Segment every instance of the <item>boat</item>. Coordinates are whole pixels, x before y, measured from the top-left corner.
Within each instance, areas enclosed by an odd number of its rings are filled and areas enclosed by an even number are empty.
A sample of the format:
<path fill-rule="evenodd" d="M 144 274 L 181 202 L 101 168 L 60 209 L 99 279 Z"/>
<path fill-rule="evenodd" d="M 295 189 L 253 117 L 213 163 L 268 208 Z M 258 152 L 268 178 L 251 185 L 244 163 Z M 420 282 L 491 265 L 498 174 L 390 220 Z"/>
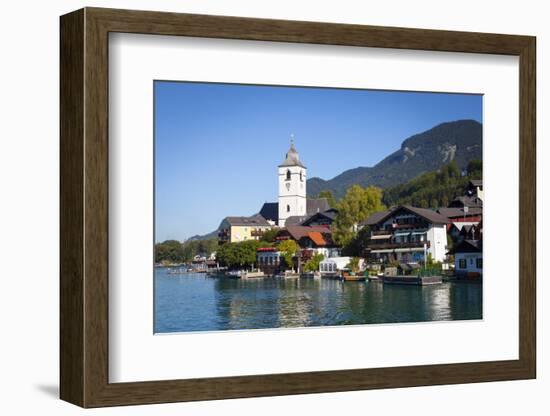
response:
<path fill-rule="evenodd" d="M 364 282 L 366 279 L 365 275 L 357 274 L 357 273 L 344 270 L 342 273 L 342 279 L 343 281 L 356 282 Z"/>
<path fill-rule="evenodd" d="M 228 271 L 226 274 L 227 277 L 229 278 L 233 278 L 238 279 L 236 278 L 241 278 L 243 271 L 239 270 L 234 270 L 232 271 Z"/>
<path fill-rule="evenodd" d="M 253 278 L 261 278 L 265 277 L 265 276 L 264 272 L 260 271 L 247 271 L 241 274 L 241 278 L 246 278 L 244 279 Z"/>

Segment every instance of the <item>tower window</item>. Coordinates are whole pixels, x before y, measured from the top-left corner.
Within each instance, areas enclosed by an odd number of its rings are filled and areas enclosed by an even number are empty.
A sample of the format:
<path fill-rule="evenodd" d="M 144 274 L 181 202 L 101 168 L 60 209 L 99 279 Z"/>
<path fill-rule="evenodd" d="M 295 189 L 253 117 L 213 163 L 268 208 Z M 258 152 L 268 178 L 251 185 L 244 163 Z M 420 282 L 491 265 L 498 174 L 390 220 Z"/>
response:
<path fill-rule="evenodd" d="M 290 212 L 290 205 L 287 205 L 287 212 Z"/>
<path fill-rule="evenodd" d="M 291 174 L 290 170 L 287 170 L 286 175 L 286 180 L 289 181 L 291 180 Z"/>
<path fill-rule="evenodd" d="M 300 181 L 303 181 L 302 171 L 301 170 L 299 175 L 300 177 Z"/>

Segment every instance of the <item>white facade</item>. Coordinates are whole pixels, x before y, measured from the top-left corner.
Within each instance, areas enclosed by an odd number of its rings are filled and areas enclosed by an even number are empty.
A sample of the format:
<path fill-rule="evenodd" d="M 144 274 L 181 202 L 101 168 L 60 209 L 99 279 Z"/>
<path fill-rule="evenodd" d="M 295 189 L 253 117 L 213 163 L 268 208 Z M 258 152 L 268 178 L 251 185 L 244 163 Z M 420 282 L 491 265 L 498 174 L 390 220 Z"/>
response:
<path fill-rule="evenodd" d="M 455 273 L 458 275 L 470 273 L 477 273 L 482 274 L 482 252 L 467 252 L 463 253 L 457 252 L 455 255 Z"/>
<path fill-rule="evenodd" d="M 334 257 L 339 257 L 341 253 L 341 249 L 337 247 L 329 247 L 331 248 L 323 247 L 317 247 L 315 248 L 307 248 L 308 251 L 312 251 L 316 254 L 320 254 L 324 256 L 324 259 L 326 259 Z"/>
<path fill-rule="evenodd" d="M 351 257 L 333 257 L 324 260 L 320 262 L 319 267 L 319 271 L 323 274 L 333 274 L 338 272 L 344 269 L 350 263 Z"/>
<path fill-rule="evenodd" d="M 428 229 L 427 234 L 427 238 L 430 243 L 429 245 L 428 252 L 432 257 L 434 261 L 440 262 L 444 262 L 446 254 L 447 248 L 447 233 L 445 224 L 438 225 L 433 223 Z"/>
<path fill-rule="evenodd" d="M 279 195 L 278 198 L 278 210 L 279 226 L 283 227 L 287 218 L 291 216 L 305 216 L 307 212 L 306 185 L 307 175 L 307 170 L 299 160 L 298 154 L 292 143 L 285 160 L 278 168 Z"/>
<path fill-rule="evenodd" d="M 445 262 L 447 250 L 447 235 L 446 220 L 442 217 L 435 222 L 429 218 L 435 216 L 430 210 L 404 206 L 396 210 L 385 219 L 375 225 L 374 231 L 371 235 L 369 245 L 370 252 L 374 257 L 374 261 L 380 261 L 392 259 L 405 263 L 415 263 L 424 261 L 429 254 L 435 262 Z"/>

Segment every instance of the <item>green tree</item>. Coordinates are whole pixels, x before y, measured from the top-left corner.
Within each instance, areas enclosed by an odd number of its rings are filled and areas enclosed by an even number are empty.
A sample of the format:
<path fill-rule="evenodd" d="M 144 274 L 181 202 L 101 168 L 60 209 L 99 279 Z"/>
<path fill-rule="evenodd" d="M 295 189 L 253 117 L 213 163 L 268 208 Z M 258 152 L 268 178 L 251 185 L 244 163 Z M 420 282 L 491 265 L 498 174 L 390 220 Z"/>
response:
<path fill-rule="evenodd" d="M 346 267 L 347 268 L 354 272 L 358 272 L 359 270 L 359 257 L 352 257 L 350 260 L 350 261 Z"/>
<path fill-rule="evenodd" d="M 293 264 L 293 259 L 296 254 L 298 250 L 298 244 L 293 240 L 284 240 L 279 244 L 278 248 L 286 263 L 287 267 L 294 269 Z"/>
<path fill-rule="evenodd" d="M 275 242 L 276 235 L 278 234 L 279 230 L 275 228 L 267 230 L 262 234 L 261 241 L 271 243 Z"/>
<path fill-rule="evenodd" d="M 260 242 L 253 240 L 231 243 L 227 243 L 220 246 L 216 253 L 216 259 L 221 265 L 231 269 L 238 268 L 244 268 L 253 267 L 256 262 L 256 256 L 257 250 L 260 246 Z"/>
<path fill-rule="evenodd" d="M 467 166 L 467 173 L 471 180 L 472 179 L 481 179 L 482 177 L 482 161 L 480 160 L 475 159 L 470 161 Z"/>
<path fill-rule="evenodd" d="M 167 240 L 163 242 L 155 244 L 154 249 L 154 256 L 155 262 L 160 263 L 180 263 L 185 261 L 185 257 L 183 248 L 182 244 L 178 241 L 174 240 Z"/>
<path fill-rule="evenodd" d="M 317 253 L 313 255 L 313 257 L 305 264 L 304 269 L 305 271 L 312 272 L 318 271 L 319 269 L 320 262 L 324 260 L 324 255 L 319 253 Z"/>
<path fill-rule="evenodd" d="M 336 208 L 337 204 L 337 202 L 333 194 L 330 190 L 323 190 L 318 194 L 317 198 L 326 198 L 330 207 L 332 208 Z"/>
<path fill-rule="evenodd" d="M 342 247 L 342 255 L 347 256 L 353 256 L 360 257 L 364 256 L 368 241 L 370 238 L 370 227 L 364 226 L 357 232 L 347 244 Z"/>
<path fill-rule="evenodd" d="M 473 160 L 469 162 L 466 176 L 462 176 L 459 168 L 455 160 L 444 166 L 438 171 L 426 173 L 406 183 L 389 188 L 384 191 L 383 202 L 388 206 L 411 204 L 415 206 L 426 208 L 433 208 L 446 207 L 452 200 L 458 196 L 464 195 L 469 181 L 473 179 L 481 179 L 481 172 L 482 168 L 481 161 L 477 160 Z"/>
<path fill-rule="evenodd" d="M 338 204 L 338 212 L 333 227 L 333 233 L 335 241 L 342 246 L 349 244 L 356 234 L 358 224 L 362 221 L 366 219 L 375 212 L 386 209 L 382 203 L 382 190 L 376 187 L 372 186 L 365 188 L 358 185 L 353 185 L 347 190 L 346 194 Z"/>

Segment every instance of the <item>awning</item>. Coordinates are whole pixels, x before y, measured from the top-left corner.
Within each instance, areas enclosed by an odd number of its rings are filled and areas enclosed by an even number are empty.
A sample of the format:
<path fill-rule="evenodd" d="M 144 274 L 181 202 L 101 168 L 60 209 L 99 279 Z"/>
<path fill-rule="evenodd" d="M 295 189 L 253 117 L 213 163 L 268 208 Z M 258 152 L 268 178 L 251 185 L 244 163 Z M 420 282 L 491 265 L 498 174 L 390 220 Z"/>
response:
<path fill-rule="evenodd" d="M 411 233 L 409 232 L 398 232 L 394 233 L 394 236 L 407 236 Z"/>
<path fill-rule="evenodd" d="M 372 254 L 376 254 L 387 253 L 391 253 L 395 251 L 392 249 L 381 249 L 379 250 L 373 250 L 369 252 Z"/>
<path fill-rule="evenodd" d="M 419 231 L 415 232 L 412 232 L 412 235 L 426 235 L 427 232 L 425 231 Z"/>
<path fill-rule="evenodd" d="M 423 247 L 416 247 L 412 248 L 397 248 L 396 247 L 395 252 L 409 252 L 422 251 L 424 250 Z"/>
<path fill-rule="evenodd" d="M 391 237 L 391 235 L 387 234 L 389 235 L 375 235 L 371 237 L 371 240 L 375 240 L 390 239 Z"/>

